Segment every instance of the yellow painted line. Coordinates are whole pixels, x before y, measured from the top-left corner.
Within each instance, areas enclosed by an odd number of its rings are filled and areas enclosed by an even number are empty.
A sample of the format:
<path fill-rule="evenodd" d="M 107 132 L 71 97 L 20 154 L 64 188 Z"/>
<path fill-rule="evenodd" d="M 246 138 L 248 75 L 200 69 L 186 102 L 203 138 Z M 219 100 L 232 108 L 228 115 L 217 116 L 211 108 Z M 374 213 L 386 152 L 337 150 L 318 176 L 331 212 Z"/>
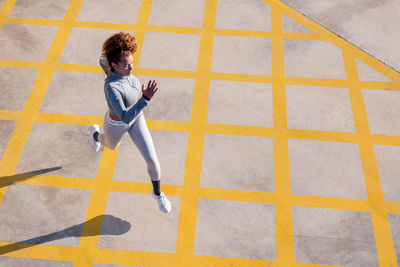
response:
<path fill-rule="evenodd" d="M 149 192 L 151 192 L 152 187 L 151 183 L 145 182 L 146 183 L 141 182 L 121 181 L 113 180 L 111 186 L 110 190 L 112 191 L 119 192 L 125 192 L 138 193 L 149 194 Z M 166 195 L 171 196 L 178 196 L 182 195 L 184 190 L 182 186 L 178 185 L 162 184 L 162 190 Z"/>
<path fill-rule="evenodd" d="M 338 265 L 328 265 L 318 264 L 302 263 L 296 263 L 292 266 L 301 267 L 333 267 Z"/>
<path fill-rule="evenodd" d="M 285 77 L 284 79 L 286 84 L 289 85 L 303 85 L 310 86 L 331 87 L 347 87 L 349 83 L 345 80 L 333 79 L 320 79 L 314 78 L 294 77 Z"/>
<path fill-rule="evenodd" d="M 215 35 L 230 36 L 256 37 L 269 38 L 279 37 L 283 37 L 285 39 L 296 39 L 319 40 L 325 40 L 325 37 L 323 35 L 316 33 L 311 33 L 289 32 L 280 32 L 276 33 L 275 31 L 265 31 L 245 30 L 223 29 L 215 29 L 214 32 Z"/>
<path fill-rule="evenodd" d="M 21 184 L 33 185 L 54 187 L 71 188 L 88 189 L 92 189 L 94 186 L 94 180 L 96 179 L 90 178 L 73 177 L 50 175 L 36 175 L 32 176 L 28 174 L 15 174 L 8 177 L 7 180 L 14 183 Z M 5 183 L 5 181 L 0 183 L 1 184 Z"/>
<path fill-rule="evenodd" d="M 107 29 L 119 31 L 125 31 L 132 32 L 134 25 L 134 24 L 111 23 L 99 22 L 95 22 L 77 21 L 76 20 L 70 23 L 72 27 L 83 28 L 103 29 Z"/>
<path fill-rule="evenodd" d="M 369 129 L 367 116 L 366 111 L 364 104 L 362 92 L 358 86 L 354 83 L 350 83 L 349 90 L 350 97 L 353 113 L 356 131 L 360 133 L 370 133 Z M 355 60 L 350 53 L 343 52 L 343 57 L 347 78 L 349 81 L 358 80 L 358 74 Z"/>
<path fill-rule="evenodd" d="M 134 55 L 134 62 L 138 63 L 143 45 L 144 45 L 145 32 L 145 28 L 148 23 L 149 18 L 152 4 L 152 0 L 143 0 L 141 4 L 141 5 L 137 21 L 137 25 L 135 26 L 134 33 L 136 40 L 138 43 L 138 47 L 137 51 Z M 136 73 L 136 68 L 134 71 L 135 75 Z"/>
<path fill-rule="evenodd" d="M 346 80 L 324 79 L 309 78 L 297 77 L 285 77 L 285 83 L 289 85 L 305 85 L 310 86 L 333 87 L 348 87 L 349 85 Z M 392 82 L 384 82 L 362 81 L 356 82 L 361 88 L 365 89 L 388 90 L 400 90 L 400 85 L 396 83 Z"/>
<path fill-rule="evenodd" d="M 182 27 L 160 26 L 146 25 L 147 21 L 145 23 L 139 19 L 137 24 L 130 24 L 112 23 L 98 22 L 94 22 L 76 21 L 72 23 L 73 27 L 86 28 L 105 29 L 109 29 L 125 31 L 134 31 L 136 36 L 137 31 L 150 32 L 161 32 L 176 33 L 197 34 L 201 34 L 201 28 L 187 27 Z"/>
<path fill-rule="evenodd" d="M 3 25 L 16 2 L 16 0 L 6 0 L 3 4 L 0 9 L 0 30 Z M 2 164 L 4 156 L 8 151 L 8 153 L 11 151 L 6 149 L 2 157 L 2 161 L 0 161 L 0 177 L 3 176 L 11 174 L 10 168 L 6 169 L 2 169 L 5 168 L 5 163 Z M 17 119 L 14 116 L 18 114 L 8 112 L 6 111 L 1 111 L 0 114 L 0 119 Z M 7 187 L 2 187 L 4 188 L 0 188 L 0 205 L 2 201 L 7 189 Z M 7 65 L 4 66 L 0 60 L 0 67 L 6 67 Z M 2 118 L 2 116 L 6 117 Z"/>
<path fill-rule="evenodd" d="M 386 209 L 388 213 L 393 214 L 400 214 L 400 203 L 398 202 L 386 202 Z"/>
<path fill-rule="evenodd" d="M 275 132 L 273 128 L 267 127 L 249 126 L 237 125 L 215 124 L 206 124 L 205 128 L 205 132 L 211 134 L 220 134 L 254 136 L 267 137 L 271 137 L 275 136 Z"/>
<path fill-rule="evenodd" d="M 283 31 L 282 36 L 284 39 L 297 39 L 314 40 L 326 40 L 325 36 L 317 33 L 308 33 L 290 32 L 284 32 Z"/>
<path fill-rule="evenodd" d="M 272 76 L 266 75 L 260 75 L 240 74 L 225 73 L 221 73 L 211 72 L 213 73 L 209 74 L 209 78 L 212 80 L 221 80 L 234 81 L 245 82 L 264 83 L 272 83 Z"/>
<path fill-rule="evenodd" d="M 209 80 L 204 78 L 198 78 L 195 83 L 194 98 L 193 96 L 192 108 L 191 119 L 192 129 L 197 131 L 204 132 L 204 127 L 206 122 L 207 116 L 207 110 L 209 90 Z"/>
<path fill-rule="evenodd" d="M 288 129 L 287 132 L 287 137 L 293 139 L 315 140 L 324 141 L 348 142 L 352 143 L 357 142 L 358 142 L 359 138 L 359 135 L 355 133 L 338 132 L 324 131 L 315 130 L 295 129 Z M 282 135 L 286 134 L 283 131 Z"/>
<path fill-rule="evenodd" d="M 76 64 L 58 63 L 56 66 L 56 70 L 67 71 L 79 72 L 98 73 L 103 73 L 103 71 L 101 67 L 96 65 L 88 65 Z M 106 77 L 105 73 L 104 76 L 105 77 Z"/>
<path fill-rule="evenodd" d="M 378 135 L 372 134 L 371 136 L 371 140 L 372 138 L 374 144 L 385 145 L 400 146 L 400 136 L 379 135 Z"/>
<path fill-rule="evenodd" d="M 38 69 L 42 68 L 44 63 L 42 62 L 26 61 L 18 60 L 14 60 L 0 59 L 0 67 L 9 68 L 17 68 L 34 69 Z"/>
<path fill-rule="evenodd" d="M 276 194 L 271 192 L 262 192 L 242 190 L 225 189 L 215 188 L 210 188 L 200 187 L 199 198 L 216 199 L 223 200 L 240 201 L 247 202 L 270 203 L 276 203 Z"/>
<path fill-rule="evenodd" d="M 283 266 L 278 263 L 274 261 L 261 260 L 257 259 L 234 258 L 223 257 L 209 256 L 200 255 L 196 255 L 192 257 L 192 260 L 193 266 L 197 266 L 201 267 L 206 266 L 224 266 L 228 267 L 233 266 L 252 266 L 256 267 L 260 266 L 264 267 L 275 266 Z"/>
<path fill-rule="evenodd" d="M 106 148 L 103 152 L 97 175 L 94 181 L 94 187 L 88 210 L 86 217 L 85 222 L 89 221 L 93 218 L 104 215 L 106 207 L 109 192 L 112 185 L 112 177 L 117 157 L 117 150 L 113 151 Z M 98 242 L 102 224 L 102 220 L 98 220 L 92 223 L 84 223 L 79 245 L 80 250 L 78 259 L 74 262 L 76 266 L 87 266 L 93 263 L 94 252 Z"/>
<path fill-rule="evenodd" d="M 17 18 L 9 17 L 6 19 L 6 23 L 9 24 L 24 24 L 33 25 L 52 26 L 61 26 L 62 20 L 41 19 L 33 18 Z"/>
<path fill-rule="evenodd" d="M 400 83 L 388 82 L 377 82 L 365 81 L 361 81 L 360 80 L 359 85 L 362 89 L 368 89 L 385 90 L 400 90 Z"/>
<path fill-rule="evenodd" d="M 365 181 L 369 203 L 371 207 L 371 216 L 379 262 L 381 266 L 397 266 L 397 262 L 390 230 L 389 222 L 387 216 L 383 194 L 378 172 L 376 160 L 371 137 L 370 136 L 359 142 L 359 146 Z M 359 81 L 356 63 L 354 56 L 344 49 L 343 56 L 347 79 L 350 83 L 349 90 L 354 119 L 357 132 L 366 135 L 370 134 L 366 110 L 361 89 L 356 82 Z"/>
<path fill-rule="evenodd" d="M 136 76 L 157 76 L 166 77 L 181 78 L 185 78 L 192 79 L 196 78 L 197 74 L 196 72 L 192 71 L 175 70 L 159 69 L 139 68 L 138 67 L 135 73 Z"/>
<path fill-rule="evenodd" d="M 226 267 L 235 266 L 261 266 L 265 267 L 274 266 L 284 266 L 274 261 L 270 261 L 254 259 L 236 258 L 221 257 L 200 255 L 196 255 L 190 256 L 184 259 L 182 258 L 176 258 L 175 254 L 167 253 L 139 252 L 135 251 L 114 250 L 107 249 L 98 249 L 96 254 L 94 255 L 96 263 L 109 264 L 131 265 L 140 266 L 155 266 L 159 267 L 174 266 L 185 266 L 185 260 L 190 262 L 188 266 L 197 266 L 201 267 L 208 266 L 228 266 Z M 289 266 L 309 267 L 322 267 L 335 266 L 333 265 L 309 264 L 305 263 L 295 263 Z"/>
<path fill-rule="evenodd" d="M 341 210 L 362 211 L 369 212 L 371 209 L 368 200 L 349 199 L 329 197 L 314 196 L 298 195 L 291 195 L 291 202 L 293 206 L 315 207 L 322 208 L 337 209 Z"/>
<path fill-rule="evenodd" d="M 188 257 L 193 254 L 194 246 L 194 241 L 196 229 L 196 223 L 198 204 L 198 189 L 200 185 L 202 153 L 204 142 L 204 135 L 191 132 L 189 135 L 184 178 L 184 189 L 182 194 L 177 237 L 176 252 L 177 257 Z"/>
<path fill-rule="evenodd" d="M 7 190 L 8 186 L 4 186 L 6 187 L 1 187 L 0 190 L 0 202 L 2 202 Z"/>
<path fill-rule="evenodd" d="M 44 113 L 40 112 L 38 115 L 37 122 L 50 123 L 68 124 L 79 125 L 88 125 L 97 124 L 101 126 L 102 126 L 104 118 L 105 117 L 94 116 L 74 115 L 70 114 L 48 113 Z"/>
<path fill-rule="evenodd" d="M 377 134 L 357 133 L 359 143 L 367 142 L 371 144 L 381 144 L 386 143 L 396 145 L 398 144 L 400 136 L 385 135 Z M 364 103 L 361 104 L 364 105 Z"/>
<path fill-rule="evenodd" d="M 178 264 L 182 261 L 172 253 L 143 252 L 137 251 L 122 250 L 104 249 L 96 249 L 93 253 L 93 258 L 95 263 L 112 264 L 124 265 L 145 266 L 158 266 L 162 267 L 167 266 L 182 266 Z"/>
<path fill-rule="evenodd" d="M 3 110 L 0 110 L 0 120 L 18 120 L 20 117 L 22 112 L 20 111 Z"/>
<path fill-rule="evenodd" d="M 274 138 L 274 165 L 275 187 L 275 192 L 277 199 L 275 203 L 276 235 L 276 258 L 279 266 L 291 266 L 295 263 L 294 256 L 293 226 L 292 215 L 292 209 L 290 201 L 290 185 L 289 162 L 288 140 L 285 135 L 280 135 L 279 132 L 287 132 L 286 93 L 284 79 L 285 75 L 284 54 L 284 50 L 282 34 L 283 25 L 282 24 L 282 14 L 277 6 L 272 3 L 269 3 L 271 7 L 271 25 L 272 31 L 276 36 L 271 39 L 272 58 L 273 92 L 273 121 L 274 129 L 277 133 Z"/>
<path fill-rule="evenodd" d="M 45 245 L 46 244 L 36 245 L 28 244 L 14 243 L 0 242 L 0 255 L 3 256 L 22 258 L 43 259 L 49 260 L 64 261 L 74 261 L 77 257 L 79 249 L 76 247 L 61 246 Z"/>
<path fill-rule="evenodd" d="M 277 261 L 282 266 L 291 266 L 294 262 L 294 254 L 292 208 L 290 201 L 290 180 L 289 165 L 288 146 L 288 142 L 286 138 L 275 137 L 274 142 L 274 158 L 275 192 L 277 196 L 276 205 L 275 204 L 276 210 L 275 212 L 276 216 L 276 227 Z"/>
<path fill-rule="evenodd" d="M 145 252 L 104 249 L 97 249 L 93 255 L 96 263 L 129 265 L 150 266 L 186 266 L 185 262 L 189 261 L 191 266 L 213 266 L 217 263 L 217 266 L 282 266 L 276 262 L 263 260 L 239 258 L 232 258 L 209 256 L 199 255 L 189 256 L 185 258 L 177 258 L 174 254 L 168 253 L 159 253 Z M 326 265 L 303 264 L 300 266 L 324 266 Z M 292 266 L 298 266 L 296 264 Z"/>
<path fill-rule="evenodd" d="M 67 23 L 62 25 L 67 26 L 70 28 L 73 23 L 75 22 L 78 15 L 80 11 L 80 9 L 84 1 L 85 0 L 71 0 L 70 4 L 65 14 L 64 18 L 64 22 L 66 22 Z"/>
<path fill-rule="evenodd" d="M 360 150 L 364 173 L 365 177 L 365 181 L 367 189 L 368 199 L 371 206 L 371 215 L 375 238 L 379 262 L 381 266 L 397 266 L 397 262 L 388 219 L 383 198 L 383 194 L 380 182 L 373 148 L 372 144 L 365 143 L 367 144 L 360 144 Z"/>
<path fill-rule="evenodd" d="M 88 125 L 97 124 L 102 126 L 103 124 L 104 117 L 96 116 L 92 116 L 69 114 L 47 113 L 39 112 L 36 122 L 51 123 L 67 124 L 80 125 Z M 190 127 L 191 127 L 189 122 L 168 121 L 150 120 L 146 120 L 148 126 L 150 130 L 160 130 L 171 131 L 186 132 L 190 131 Z M 4 117 L 12 116 L 13 112 L 4 112 Z M 3 112 L 0 110 L 0 119 Z M 14 116 L 18 114 L 17 112 Z"/>
<path fill-rule="evenodd" d="M 48 65 L 45 65 L 40 71 L 38 75 L 34 85 L 28 98 L 25 105 L 23 113 L 24 118 L 31 122 L 32 122 L 33 116 L 37 116 L 37 112 L 41 105 L 42 100 L 46 93 L 47 88 L 50 83 L 52 75 L 53 75 L 54 69 Z"/>
<path fill-rule="evenodd" d="M 176 249 L 176 254 L 177 258 L 181 258 L 185 263 L 183 266 L 194 263 L 190 259 L 194 252 L 194 245 L 196 229 L 196 225 L 201 172 L 204 140 L 204 127 L 207 116 L 209 81 L 207 77 L 211 70 L 211 66 L 214 36 L 213 31 L 215 23 L 217 3 L 216 0 L 206 0 L 203 22 L 203 29 L 200 44 L 200 49 L 198 59 L 198 78 L 196 79 L 192 106 L 191 121 L 192 126 L 189 134 L 184 179 L 184 194 L 182 195 Z"/>
<path fill-rule="evenodd" d="M 110 187 L 110 191 L 121 192 L 127 192 L 136 193 L 149 194 L 149 192 L 151 192 L 152 187 L 151 183 L 132 182 L 124 181 L 117 181 L 113 180 L 111 185 Z M 165 186 L 163 183 L 162 188 L 163 186 L 163 192 L 165 192 Z"/>
<path fill-rule="evenodd" d="M 160 26 L 156 26 L 148 25 L 144 27 L 144 30 L 147 32 L 159 32 L 176 33 L 195 34 L 201 34 L 202 32 L 202 28 L 188 27 L 184 27 Z"/>
<path fill-rule="evenodd" d="M 245 30 L 225 29 L 214 29 L 213 32 L 213 34 L 217 35 L 230 36 L 235 36 L 252 37 L 256 37 L 271 38 L 273 34 L 269 31 L 265 31 Z"/>
<path fill-rule="evenodd" d="M 16 2 L 16 0 L 6 0 L 3 4 L 0 9 L 0 30 L 2 26 L 6 21 L 8 16 L 14 6 Z"/>
<path fill-rule="evenodd" d="M 0 164 L 0 176 L 7 175 L 11 175 L 16 167 L 24 146 L 34 122 L 35 106 L 29 105 L 31 102 L 29 101 L 36 101 L 31 98 L 36 98 L 35 93 L 40 92 L 38 82 L 36 82 L 28 99 L 26 106 L 24 110 L 20 116 L 20 119 L 17 123 L 13 133 L 5 150 L 2 158 Z M 47 71 L 40 71 L 38 78 L 43 80 L 48 79 Z"/>
<path fill-rule="evenodd" d="M 313 130 L 291 129 L 287 129 L 287 137 L 289 138 L 310 140 L 331 141 L 336 142 L 340 142 L 357 143 L 367 141 L 374 144 L 389 145 L 400 145 L 400 136 L 381 135 L 353 133 L 339 132 L 321 131 Z M 278 131 L 276 135 L 285 135 L 286 133 L 284 131 L 280 133 Z"/>

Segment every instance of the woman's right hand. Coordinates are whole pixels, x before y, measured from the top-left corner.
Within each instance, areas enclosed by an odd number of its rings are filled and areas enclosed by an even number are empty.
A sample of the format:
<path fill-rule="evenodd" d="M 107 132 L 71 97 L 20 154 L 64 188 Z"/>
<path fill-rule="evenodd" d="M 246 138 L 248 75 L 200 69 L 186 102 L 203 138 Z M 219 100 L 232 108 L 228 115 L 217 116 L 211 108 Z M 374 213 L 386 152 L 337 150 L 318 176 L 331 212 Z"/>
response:
<path fill-rule="evenodd" d="M 142 92 L 144 96 L 150 100 L 154 95 L 158 89 L 158 86 L 156 81 L 154 80 L 149 80 L 148 84 L 146 89 L 144 89 L 144 85 L 142 83 Z"/>

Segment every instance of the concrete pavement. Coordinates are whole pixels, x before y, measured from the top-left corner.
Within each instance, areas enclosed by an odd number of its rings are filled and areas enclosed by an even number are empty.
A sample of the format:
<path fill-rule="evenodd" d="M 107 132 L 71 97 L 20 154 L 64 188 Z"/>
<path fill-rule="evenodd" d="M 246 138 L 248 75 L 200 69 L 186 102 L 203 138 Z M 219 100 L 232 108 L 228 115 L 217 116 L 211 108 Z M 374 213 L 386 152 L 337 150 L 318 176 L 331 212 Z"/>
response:
<path fill-rule="evenodd" d="M 365 52 L 351 43 L 371 44 L 370 39 L 351 34 L 348 42 L 278 0 L 122 1 L 69 0 L 57 1 L 0 0 L 0 144 L 0 266 L 355 266 L 397 266 L 400 261 L 400 189 L 398 182 L 400 171 L 400 74 L 394 69 L 399 63 L 395 56 L 385 60 L 390 50 L 378 49 Z M 161 87 L 144 112 L 162 167 L 162 189 L 172 202 L 171 214 L 162 214 L 150 194 L 151 186 L 144 161 L 127 135 L 118 150 L 91 151 L 87 143 L 90 124 L 101 124 L 107 108 L 103 92 L 104 75 L 98 64 L 102 43 L 109 35 L 121 31 L 135 33 L 140 47 L 134 57 L 134 73 L 142 83 L 155 78 Z M 318 10 L 319 3 L 300 11 Z M 385 13 L 392 17 L 393 11 L 387 3 Z M 351 26 L 352 34 L 364 29 Z M 343 15 L 327 12 L 339 18 Z"/>

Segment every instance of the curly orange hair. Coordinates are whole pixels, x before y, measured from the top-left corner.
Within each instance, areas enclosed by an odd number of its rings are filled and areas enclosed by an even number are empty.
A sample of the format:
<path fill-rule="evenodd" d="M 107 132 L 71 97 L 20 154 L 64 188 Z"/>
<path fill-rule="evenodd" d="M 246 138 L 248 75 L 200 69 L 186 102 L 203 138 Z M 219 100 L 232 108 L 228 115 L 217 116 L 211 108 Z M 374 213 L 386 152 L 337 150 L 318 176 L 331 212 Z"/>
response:
<path fill-rule="evenodd" d="M 121 56 L 127 56 L 136 52 L 138 46 L 136 40 L 134 36 L 128 33 L 122 32 L 115 34 L 108 38 L 104 43 L 102 49 L 102 57 L 107 59 L 109 65 L 112 71 L 114 71 L 111 63 L 115 63 L 118 64 Z"/>

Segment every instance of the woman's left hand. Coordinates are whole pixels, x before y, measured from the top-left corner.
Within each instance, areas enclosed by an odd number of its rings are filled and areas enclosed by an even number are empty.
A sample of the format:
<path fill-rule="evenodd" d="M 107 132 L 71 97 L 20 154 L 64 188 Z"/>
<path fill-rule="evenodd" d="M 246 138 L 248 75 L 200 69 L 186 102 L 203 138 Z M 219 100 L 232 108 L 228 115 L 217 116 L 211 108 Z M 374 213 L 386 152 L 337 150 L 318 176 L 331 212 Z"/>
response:
<path fill-rule="evenodd" d="M 142 92 L 144 96 L 150 100 L 154 95 L 158 89 L 158 86 L 156 81 L 154 80 L 149 80 L 148 84 L 146 89 L 144 89 L 144 85 L 142 85 Z"/>

